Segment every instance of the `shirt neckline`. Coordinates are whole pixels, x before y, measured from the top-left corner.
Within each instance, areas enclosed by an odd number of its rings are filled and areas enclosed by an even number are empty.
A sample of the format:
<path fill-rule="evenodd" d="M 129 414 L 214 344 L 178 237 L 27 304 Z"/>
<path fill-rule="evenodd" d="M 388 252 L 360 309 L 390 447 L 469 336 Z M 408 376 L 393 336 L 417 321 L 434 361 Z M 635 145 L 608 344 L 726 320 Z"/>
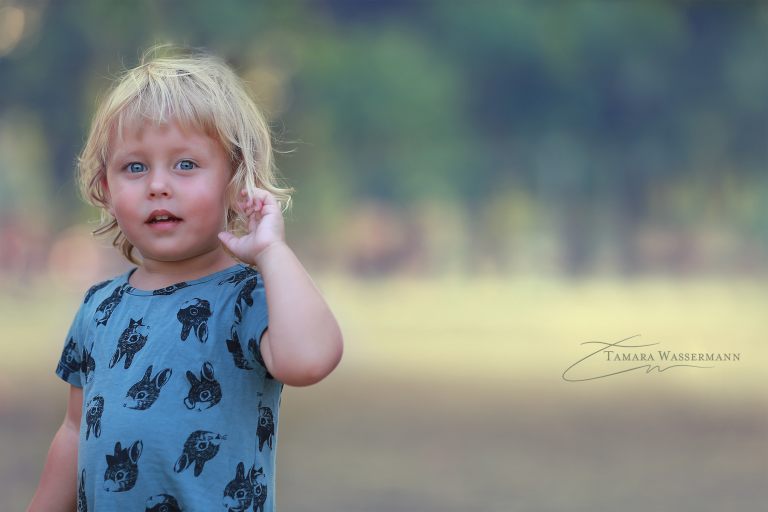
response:
<path fill-rule="evenodd" d="M 121 276 L 121 280 L 124 287 L 124 292 L 136 296 L 156 296 L 169 295 L 178 290 L 220 278 L 246 269 L 256 272 L 256 270 L 241 263 L 237 263 L 229 267 L 205 276 L 192 280 L 178 282 L 163 288 L 148 290 L 136 288 L 129 284 L 129 280 L 132 274 L 139 268 L 135 267 L 129 270 Z"/>

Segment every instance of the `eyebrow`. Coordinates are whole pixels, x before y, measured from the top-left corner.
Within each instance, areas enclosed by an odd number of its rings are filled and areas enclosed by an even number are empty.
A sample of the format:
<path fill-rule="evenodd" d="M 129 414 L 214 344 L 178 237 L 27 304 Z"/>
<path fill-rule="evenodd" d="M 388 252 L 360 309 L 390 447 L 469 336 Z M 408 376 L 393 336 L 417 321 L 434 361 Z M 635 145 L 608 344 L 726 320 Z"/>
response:
<path fill-rule="evenodd" d="M 121 153 L 119 152 L 108 155 L 106 162 L 107 167 L 135 159 L 137 160 L 141 159 L 139 154 L 135 152 Z"/>
<path fill-rule="evenodd" d="M 109 161 L 111 162 L 117 160 L 123 160 L 133 158 L 140 158 L 142 153 L 134 151 L 129 152 L 124 152 L 126 153 L 117 152 L 110 156 Z"/>
<path fill-rule="evenodd" d="M 124 161 L 130 159 L 141 159 L 145 157 L 146 153 L 142 150 L 133 150 L 125 152 L 116 151 L 108 160 L 108 164 L 117 161 Z M 181 146 L 175 146 L 168 149 L 167 151 L 172 154 L 193 153 L 189 156 L 201 157 L 200 156 L 204 157 L 206 152 L 196 145 L 185 145 Z"/>

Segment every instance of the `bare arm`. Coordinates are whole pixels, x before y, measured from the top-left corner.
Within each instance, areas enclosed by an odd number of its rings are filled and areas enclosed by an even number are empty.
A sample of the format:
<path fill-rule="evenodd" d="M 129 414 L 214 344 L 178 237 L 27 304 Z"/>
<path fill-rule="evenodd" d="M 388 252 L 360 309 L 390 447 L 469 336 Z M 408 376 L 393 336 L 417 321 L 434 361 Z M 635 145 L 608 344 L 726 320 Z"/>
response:
<path fill-rule="evenodd" d="M 329 374 L 337 365 L 341 359 L 343 348 L 342 334 L 334 316 L 318 290 L 292 250 L 284 243 L 276 243 L 258 255 L 257 263 L 264 280 L 269 312 L 269 328 L 261 339 L 261 351 L 266 367 L 275 378 L 288 385 L 304 386 L 316 383 Z"/>
<path fill-rule="evenodd" d="M 333 314 L 297 257 L 285 242 L 284 223 L 280 207 L 273 195 L 262 189 L 257 189 L 252 197 L 244 189 L 240 206 L 249 218 L 249 233 L 239 238 L 228 232 L 219 233 L 219 237 L 228 250 L 243 262 L 257 266 L 263 277 L 269 314 L 269 329 L 262 337 L 260 350 L 266 367 L 275 378 L 288 385 L 305 386 L 318 382 L 330 373 L 340 361 L 343 349 L 343 341 L 341 331 Z"/>
<path fill-rule="evenodd" d="M 73 512 L 76 508 L 77 472 L 77 461 L 79 434 L 82 410 L 82 388 L 70 386 L 68 405 L 64 421 L 53 438 L 41 477 L 40 482 L 27 512 L 49 512 L 62 511 Z"/>

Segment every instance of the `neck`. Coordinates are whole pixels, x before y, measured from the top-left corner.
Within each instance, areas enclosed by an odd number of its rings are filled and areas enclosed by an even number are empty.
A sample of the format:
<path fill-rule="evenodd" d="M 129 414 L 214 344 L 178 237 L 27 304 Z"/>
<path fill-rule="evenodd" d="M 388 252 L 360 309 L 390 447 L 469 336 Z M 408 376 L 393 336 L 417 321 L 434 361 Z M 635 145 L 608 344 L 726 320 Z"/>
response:
<path fill-rule="evenodd" d="M 181 282 L 201 278 L 237 264 L 236 260 L 219 247 L 212 251 L 183 260 L 169 261 L 154 260 L 145 258 L 135 272 L 131 275 L 130 282 L 131 286 L 140 289 L 160 289 Z"/>

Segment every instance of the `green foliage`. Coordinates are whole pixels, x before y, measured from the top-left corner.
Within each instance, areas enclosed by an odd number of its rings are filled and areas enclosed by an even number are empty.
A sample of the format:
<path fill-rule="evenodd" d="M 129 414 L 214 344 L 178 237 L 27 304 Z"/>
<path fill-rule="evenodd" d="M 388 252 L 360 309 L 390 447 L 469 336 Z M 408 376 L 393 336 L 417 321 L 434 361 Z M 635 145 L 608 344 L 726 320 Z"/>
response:
<path fill-rule="evenodd" d="M 348 205 L 373 198 L 402 206 L 435 199 L 459 201 L 482 238 L 494 235 L 478 222 L 490 214 L 485 205 L 491 197 L 524 195 L 530 204 L 553 213 L 555 232 L 583 232 L 585 240 L 595 236 L 594 219 L 607 215 L 614 220 L 615 242 L 631 253 L 630 239 L 652 216 L 673 215 L 679 182 L 701 182 L 704 189 L 736 181 L 739 190 L 751 189 L 765 170 L 768 108 L 767 6 L 762 2 L 491 1 L 353 2 L 149 1 L 130 2 L 85 0 L 21 4 L 30 20 L 17 47 L 0 59 L 0 117 L 13 109 L 38 120 L 47 141 L 53 190 L 69 186 L 73 164 L 98 96 L 121 68 L 134 65 L 145 47 L 162 41 L 207 48 L 222 55 L 251 80 L 258 97 L 263 97 L 287 149 L 298 149 L 298 154 L 279 159 L 284 173 L 299 191 L 312 184 L 304 196 L 308 212 L 322 205 L 337 211 L 321 215 L 297 213 L 306 222 L 338 220 Z M 573 272 L 584 272 L 597 255 L 585 247 L 584 262 L 572 265 Z M 758 218 L 744 219 L 744 209 L 730 220 L 754 226 Z M 68 193 L 57 211 L 75 211 Z M 580 237 L 562 236 L 567 261 L 568 248 Z"/>

